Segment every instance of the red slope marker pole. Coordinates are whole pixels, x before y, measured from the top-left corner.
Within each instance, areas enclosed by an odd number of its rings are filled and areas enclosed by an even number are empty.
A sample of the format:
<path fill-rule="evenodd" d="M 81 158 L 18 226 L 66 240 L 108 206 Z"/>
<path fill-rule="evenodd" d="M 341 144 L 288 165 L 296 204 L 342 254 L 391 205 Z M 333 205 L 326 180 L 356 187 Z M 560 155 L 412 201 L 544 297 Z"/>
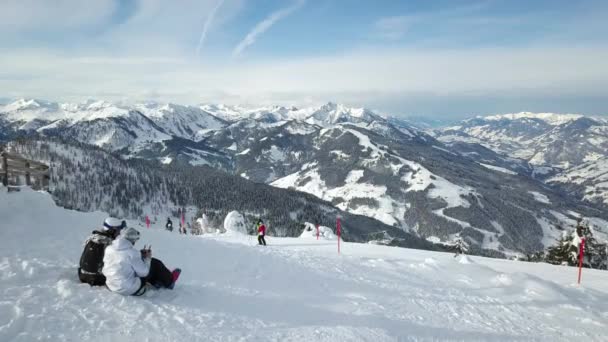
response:
<path fill-rule="evenodd" d="M 340 254 L 340 244 L 341 228 L 341 224 L 339 216 L 337 219 L 337 227 L 338 245 L 338 254 Z"/>
<path fill-rule="evenodd" d="M 317 240 L 319 240 L 319 224 L 316 225 L 317 233 Z"/>
<path fill-rule="evenodd" d="M 578 281 L 579 286 L 581 282 L 582 271 L 583 261 L 585 244 L 585 240 L 584 237 L 581 241 L 579 257 L 579 264 Z"/>

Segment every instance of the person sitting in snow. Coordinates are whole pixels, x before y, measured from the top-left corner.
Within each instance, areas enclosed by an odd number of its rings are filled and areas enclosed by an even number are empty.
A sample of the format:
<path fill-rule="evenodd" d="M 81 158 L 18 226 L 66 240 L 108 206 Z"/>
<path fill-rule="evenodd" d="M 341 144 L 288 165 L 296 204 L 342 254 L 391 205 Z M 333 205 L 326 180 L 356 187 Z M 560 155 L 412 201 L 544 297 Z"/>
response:
<path fill-rule="evenodd" d="M 126 226 L 126 222 L 113 217 L 107 217 L 104 222 L 102 230 L 94 230 L 84 243 L 84 249 L 81 255 L 78 271 L 78 276 L 81 282 L 86 283 L 92 286 L 101 286 L 105 285 L 106 278 L 102 273 L 104 255 L 106 247 L 110 245 L 115 238 L 119 235 L 121 230 Z"/>
<path fill-rule="evenodd" d="M 169 217 L 168 219 L 167 217 L 166 229 L 170 231 L 174 230 L 173 229 L 172 222 Z"/>
<path fill-rule="evenodd" d="M 265 236 L 266 228 L 261 219 L 259 219 L 257 224 L 258 228 L 258 239 L 259 245 L 263 245 L 266 246 Z"/>
<path fill-rule="evenodd" d="M 176 269 L 171 273 L 161 261 L 152 257 L 152 253 L 150 248 L 139 251 L 135 249 L 134 244 L 139 240 L 140 236 L 139 231 L 133 228 L 125 228 L 121 234 L 107 249 L 104 258 L 104 262 L 103 273 L 106 278 L 106 286 L 112 291 L 124 295 L 142 296 L 146 291 L 146 284 L 148 283 L 157 288 L 167 288 L 172 290 L 182 270 Z"/>

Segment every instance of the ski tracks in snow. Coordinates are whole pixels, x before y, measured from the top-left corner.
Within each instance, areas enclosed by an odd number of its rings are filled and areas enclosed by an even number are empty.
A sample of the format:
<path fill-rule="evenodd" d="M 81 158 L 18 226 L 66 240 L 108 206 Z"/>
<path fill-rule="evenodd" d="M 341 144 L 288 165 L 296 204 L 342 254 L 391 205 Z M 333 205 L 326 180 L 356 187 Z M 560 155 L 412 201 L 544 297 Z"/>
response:
<path fill-rule="evenodd" d="M 608 323 L 608 297 L 606 293 L 590 288 L 578 287 L 571 284 L 561 285 L 552 280 L 546 269 L 562 272 L 574 273 L 572 268 L 557 267 L 544 264 L 530 264 L 471 257 L 452 258 L 449 254 L 395 249 L 397 257 L 370 257 L 358 250 L 338 257 L 321 250 L 288 247 L 281 250 L 281 246 L 277 246 L 274 252 L 295 263 L 321 273 L 320 277 L 329 275 L 343 284 L 333 288 L 333 309 L 357 317 L 368 317 L 361 321 L 361 325 L 392 332 L 394 337 L 405 336 L 409 339 L 425 339 L 429 338 L 465 340 L 475 339 L 488 340 L 569 340 L 582 337 L 592 340 L 603 340 L 603 335 L 597 329 L 605 328 Z M 496 270 L 494 266 L 506 263 L 510 266 L 528 266 L 539 267 L 538 272 L 547 276 L 542 278 L 532 273 L 507 270 Z M 593 271 L 594 275 L 607 279 L 604 272 Z M 369 246 L 370 251 L 382 247 Z"/>

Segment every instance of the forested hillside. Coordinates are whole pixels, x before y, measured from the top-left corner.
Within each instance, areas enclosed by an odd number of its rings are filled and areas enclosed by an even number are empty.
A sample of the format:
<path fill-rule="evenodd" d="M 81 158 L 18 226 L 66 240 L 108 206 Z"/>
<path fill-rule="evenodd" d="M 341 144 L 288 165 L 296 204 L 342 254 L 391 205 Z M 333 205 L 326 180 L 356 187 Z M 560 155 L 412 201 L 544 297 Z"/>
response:
<path fill-rule="evenodd" d="M 329 203 L 307 194 L 290 190 L 279 189 L 263 184 L 256 183 L 203 166 L 194 166 L 177 168 L 139 159 L 125 160 L 93 146 L 72 141 L 44 138 L 14 140 L 8 145 L 11 150 L 32 159 L 49 163 L 51 167 L 51 192 L 56 201 L 63 207 L 86 211 L 101 210 L 121 217 L 140 218 L 148 214 L 166 215 L 180 208 L 193 206 L 210 217 L 213 224 L 219 225 L 228 212 L 238 209 L 251 223 L 256 216 L 265 218 L 272 234 L 280 236 L 298 236 L 304 227 L 303 222 L 314 222 L 327 226 L 335 226 L 336 217 L 342 217 L 343 237 L 348 241 L 368 241 L 379 232 L 386 231 L 391 238 L 399 238 L 399 245 L 430 249 L 443 249 L 441 247 L 370 218 L 351 214 L 336 209 Z"/>

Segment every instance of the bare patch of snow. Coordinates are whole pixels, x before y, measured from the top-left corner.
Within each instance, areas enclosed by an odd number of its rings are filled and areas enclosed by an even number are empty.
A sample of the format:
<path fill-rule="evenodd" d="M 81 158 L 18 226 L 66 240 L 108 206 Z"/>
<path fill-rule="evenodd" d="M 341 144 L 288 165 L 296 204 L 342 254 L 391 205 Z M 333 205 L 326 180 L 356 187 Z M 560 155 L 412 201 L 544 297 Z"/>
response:
<path fill-rule="evenodd" d="M 360 179 L 362 178 L 364 174 L 364 170 L 351 170 L 345 180 L 346 183 L 355 183 Z"/>
<path fill-rule="evenodd" d="M 534 199 L 539 202 L 547 204 L 551 204 L 551 202 L 549 198 L 545 195 L 538 192 L 532 191 L 528 191 L 532 196 L 533 194 Z"/>
<path fill-rule="evenodd" d="M 512 171 L 508 169 L 492 165 L 482 163 L 478 163 L 482 166 L 492 170 L 501 172 L 507 174 L 513 175 L 517 175 L 517 172 Z"/>

